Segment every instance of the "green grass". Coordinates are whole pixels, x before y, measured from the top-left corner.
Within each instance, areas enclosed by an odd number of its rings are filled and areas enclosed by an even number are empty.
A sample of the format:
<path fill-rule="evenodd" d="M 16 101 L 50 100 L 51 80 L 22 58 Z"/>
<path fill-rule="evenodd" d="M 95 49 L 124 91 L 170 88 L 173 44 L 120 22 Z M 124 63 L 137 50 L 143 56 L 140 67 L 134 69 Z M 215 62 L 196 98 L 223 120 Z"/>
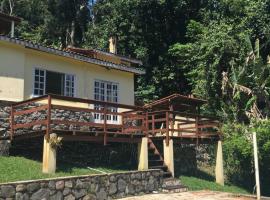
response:
<path fill-rule="evenodd" d="M 182 183 L 190 189 L 188 190 L 206 190 L 219 191 L 233 193 L 244 194 L 248 194 L 250 193 L 246 190 L 242 188 L 232 185 L 228 185 L 222 186 L 214 182 L 198 178 L 194 177 L 185 176 L 181 176 L 180 178 Z"/>
<path fill-rule="evenodd" d="M 0 157 L 0 183 L 25 180 L 32 180 L 37 179 L 57 177 L 70 176 L 80 175 L 99 174 L 100 172 L 86 168 L 87 167 L 75 167 L 75 166 L 71 164 L 61 163 L 57 166 L 57 171 L 54 175 L 43 174 L 41 170 L 42 169 L 42 165 L 40 162 L 21 157 L 15 157 L 9 156 L 11 157 Z M 100 170 L 107 173 L 118 172 L 120 172 L 120 170 L 116 170 L 105 168 L 96 168 L 94 169 Z"/>

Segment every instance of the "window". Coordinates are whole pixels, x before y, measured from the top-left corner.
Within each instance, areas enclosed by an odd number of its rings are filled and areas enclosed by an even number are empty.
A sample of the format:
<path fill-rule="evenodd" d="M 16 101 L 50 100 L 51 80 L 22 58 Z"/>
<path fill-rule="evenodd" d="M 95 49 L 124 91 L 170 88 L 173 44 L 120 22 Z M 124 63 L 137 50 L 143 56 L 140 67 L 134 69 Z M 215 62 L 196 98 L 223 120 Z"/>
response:
<path fill-rule="evenodd" d="M 95 80 L 94 86 L 94 96 L 95 100 L 97 100 L 109 102 L 118 103 L 118 83 L 109 82 L 100 80 Z M 107 119 L 108 123 L 117 123 L 118 121 L 118 116 L 116 115 L 107 115 Z M 104 120 L 104 116 L 103 115 L 99 113 L 95 113 L 95 115 L 94 116 L 96 121 L 100 121 Z M 113 107 L 111 107 L 107 109 L 111 112 L 117 112 L 118 109 Z M 95 105 L 94 108 L 94 109 L 98 110 L 102 110 L 103 108 L 103 107 L 99 105 Z"/>
<path fill-rule="evenodd" d="M 63 95 L 72 97 L 76 96 L 74 94 L 75 88 L 74 90 L 75 86 L 75 77 L 74 75 L 66 74 L 65 75 L 65 94 Z"/>
<path fill-rule="evenodd" d="M 34 96 L 38 96 L 46 94 L 56 94 L 68 96 L 73 97 L 75 96 L 75 76 L 70 74 L 67 74 L 56 72 L 46 70 L 35 68 L 34 71 L 34 85 L 33 92 Z"/>
<path fill-rule="evenodd" d="M 37 96 L 44 95 L 45 93 L 45 82 L 46 76 L 45 78 L 46 73 L 45 75 L 45 70 L 38 69 L 36 68 L 34 72 L 34 95 Z"/>

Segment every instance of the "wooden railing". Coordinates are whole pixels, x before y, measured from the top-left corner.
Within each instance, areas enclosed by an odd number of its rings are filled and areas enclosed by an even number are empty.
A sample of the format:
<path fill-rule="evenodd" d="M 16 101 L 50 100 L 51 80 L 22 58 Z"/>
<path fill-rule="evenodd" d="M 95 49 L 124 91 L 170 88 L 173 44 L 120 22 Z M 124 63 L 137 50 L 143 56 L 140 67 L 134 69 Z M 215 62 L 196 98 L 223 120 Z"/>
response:
<path fill-rule="evenodd" d="M 145 134 L 145 115 L 139 112 L 143 108 L 135 106 L 120 104 L 93 100 L 53 95 L 46 95 L 40 97 L 13 104 L 11 110 L 11 140 L 16 134 L 17 130 L 24 129 L 28 132 L 33 130 L 33 126 L 38 125 L 42 127 L 41 129 L 46 131 L 46 136 L 47 138 L 52 131 L 75 131 L 82 132 L 81 127 L 88 127 L 88 132 L 93 130 L 96 133 L 102 133 L 104 136 L 104 144 L 106 144 L 108 134 Z M 63 116 L 57 117 L 61 113 L 64 115 L 75 113 L 78 119 L 74 119 L 70 115 L 65 118 Z M 42 112 L 37 120 L 35 116 L 38 112 Z M 87 116 L 87 119 L 82 120 L 79 118 Z M 95 120 L 95 116 L 98 116 L 99 120 Z M 60 129 L 56 127 L 63 126 L 64 128 Z M 113 107 L 116 112 L 111 111 Z M 77 127 L 72 130 L 70 127 Z M 130 112 L 122 112 L 126 110 Z M 75 105 L 79 103 L 79 105 Z"/>
<path fill-rule="evenodd" d="M 93 132 L 97 135 L 104 135 L 104 144 L 107 144 L 108 135 L 128 135 L 126 136 L 140 135 L 150 137 L 165 137 L 167 145 L 171 137 L 186 138 L 208 138 L 220 136 L 219 128 L 220 124 L 218 120 L 214 118 L 187 113 L 165 110 L 153 112 L 148 112 L 141 107 L 100 101 L 54 95 L 43 96 L 13 104 L 11 110 L 11 139 L 21 133 L 27 134 L 35 129 L 34 127 L 39 126 L 38 131 L 44 131 L 47 138 L 52 131 L 58 131 L 88 133 Z M 97 115 L 99 120 L 95 119 Z"/>
<path fill-rule="evenodd" d="M 175 111 L 163 110 L 164 111 L 149 112 L 147 118 L 149 130 L 150 135 L 155 137 L 161 136 L 166 138 L 166 142 L 168 145 L 170 137 L 191 138 L 207 138 L 220 136 L 220 122 L 216 118 L 203 116 L 194 114 L 179 112 Z"/>

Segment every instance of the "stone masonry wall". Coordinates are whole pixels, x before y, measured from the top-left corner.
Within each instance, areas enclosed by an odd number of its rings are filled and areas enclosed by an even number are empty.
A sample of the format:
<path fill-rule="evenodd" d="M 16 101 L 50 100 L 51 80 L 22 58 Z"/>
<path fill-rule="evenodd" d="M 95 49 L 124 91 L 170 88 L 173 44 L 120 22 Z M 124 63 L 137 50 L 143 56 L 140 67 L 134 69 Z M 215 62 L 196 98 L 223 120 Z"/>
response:
<path fill-rule="evenodd" d="M 75 200 L 79 199 L 86 200 L 106 200 L 125 197 L 127 196 L 151 193 L 160 189 L 163 181 L 162 176 L 162 172 L 159 170 L 150 170 L 146 171 L 136 171 L 123 173 L 100 175 L 96 175 L 61 178 L 19 182 L 0 184 L 0 200 L 5 199 L 28 200 L 28 199 L 35 200 L 41 200 L 39 199 L 48 200 L 48 199 L 55 200 Z"/>
<path fill-rule="evenodd" d="M 0 156 L 8 156 L 9 155 L 9 151 L 10 145 L 11 145 L 9 140 L 0 140 Z"/>
<path fill-rule="evenodd" d="M 10 105 L 9 107 L 10 103 L 8 102 L 4 102 L 0 101 L 0 139 L 3 138 L 5 138 L 9 136 L 9 132 L 10 126 L 9 122 L 10 118 Z"/>

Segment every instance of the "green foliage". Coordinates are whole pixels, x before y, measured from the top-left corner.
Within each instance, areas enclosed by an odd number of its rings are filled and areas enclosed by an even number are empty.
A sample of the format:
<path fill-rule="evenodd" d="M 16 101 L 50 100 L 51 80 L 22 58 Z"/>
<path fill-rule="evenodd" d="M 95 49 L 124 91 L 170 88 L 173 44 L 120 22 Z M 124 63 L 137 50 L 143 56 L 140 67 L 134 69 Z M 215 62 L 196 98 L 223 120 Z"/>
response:
<path fill-rule="evenodd" d="M 251 132 L 255 131 L 257 133 L 257 137 L 259 156 L 260 171 L 261 185 L 263 193 L 269 195 L 269 190 L 268 190 L 270 182 L 267 177 L 270 172 L 270 157 L 269 153 L 270 149 L 270 120 L 263 120 L 259 121 L 253 121 L 253 128 L 243 124 L 228 123 L 223 126 L 224 140 L 224 145 L 223 147 L 225 164 L 226 174 L 229 180 L 230 181 L 236 184 L 240 184 L 252 191 L 254 185 L 255 185 L 253 157 L 252 137 Z"/>

